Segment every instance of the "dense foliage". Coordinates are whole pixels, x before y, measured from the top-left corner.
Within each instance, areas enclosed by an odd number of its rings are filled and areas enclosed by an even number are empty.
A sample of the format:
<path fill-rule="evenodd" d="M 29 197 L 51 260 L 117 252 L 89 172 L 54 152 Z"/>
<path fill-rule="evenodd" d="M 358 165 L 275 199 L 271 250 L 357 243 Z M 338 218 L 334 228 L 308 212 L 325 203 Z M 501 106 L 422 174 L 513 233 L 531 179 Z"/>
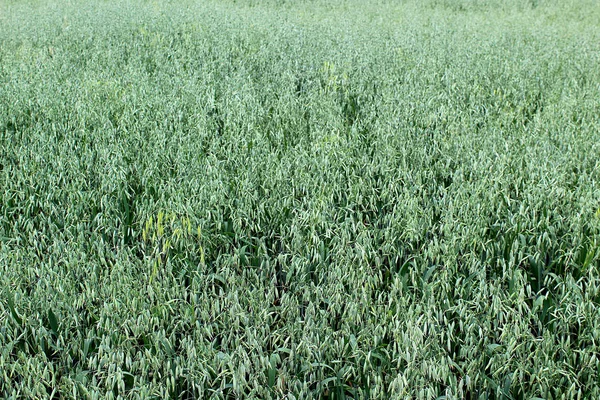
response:
<path fill-rule="evenodd" d="M 0 1 L 0 396 L 6 398 L 287 398 L 291 399 L 394 398 L 600 398 L 600 9 L 597 2 L 443 0 L 419 2 L 310 1 L 146 2 L 30 2 Z"/>

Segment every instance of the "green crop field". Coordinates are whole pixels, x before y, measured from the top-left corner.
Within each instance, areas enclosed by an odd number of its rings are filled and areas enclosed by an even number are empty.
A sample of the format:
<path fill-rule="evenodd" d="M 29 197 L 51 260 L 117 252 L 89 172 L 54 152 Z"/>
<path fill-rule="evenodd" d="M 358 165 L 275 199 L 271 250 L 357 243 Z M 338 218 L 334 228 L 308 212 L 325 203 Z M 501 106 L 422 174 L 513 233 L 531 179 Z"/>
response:
<path fill-rule="evenodd" d="M 600 3 L 595 0 L 312 0 L 50 1 L 0 0 L 0 399 L 600 399 Z"/>

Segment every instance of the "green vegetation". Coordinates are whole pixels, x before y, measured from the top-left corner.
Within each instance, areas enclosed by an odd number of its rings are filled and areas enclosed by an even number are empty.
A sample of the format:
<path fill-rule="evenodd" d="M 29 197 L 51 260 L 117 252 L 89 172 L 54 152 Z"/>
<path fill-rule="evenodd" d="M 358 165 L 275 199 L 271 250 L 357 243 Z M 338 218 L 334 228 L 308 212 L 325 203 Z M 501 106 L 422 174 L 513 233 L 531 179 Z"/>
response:
<path fill-rule="evenodd" d="M 513 0 L 345 1 L 260 1 L 32 2 L 0 1 L 0 398 L 164 398 L 383 399 L 490 398 L 519 399 L 600 398 L 600 8 L 596 1 Z"/>

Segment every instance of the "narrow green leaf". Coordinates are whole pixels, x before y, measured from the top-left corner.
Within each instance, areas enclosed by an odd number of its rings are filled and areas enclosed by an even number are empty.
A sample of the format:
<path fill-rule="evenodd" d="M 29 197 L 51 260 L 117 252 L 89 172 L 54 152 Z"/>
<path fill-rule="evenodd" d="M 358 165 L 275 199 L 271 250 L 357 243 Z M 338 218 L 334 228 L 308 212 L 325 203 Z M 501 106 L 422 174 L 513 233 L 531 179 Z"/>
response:
<path fill-rule="evenodd" d="M 48 318 L 50 326 L 52 333 L 56 336 L 58 336 L 59 326 L 57 318 L 53 311 L 50 308 L 48 311 Z"/>
<path fill-rule="evenodd" d="M 7 298 L 8 306 L 11 314 L 14 320 L 17 324 L 18 325 L 22 325 L 23 322 L 21 318 L 18 314 L 15 307 L 14 302 L 14 301 L 11 295 L 8 295 Z"/>

